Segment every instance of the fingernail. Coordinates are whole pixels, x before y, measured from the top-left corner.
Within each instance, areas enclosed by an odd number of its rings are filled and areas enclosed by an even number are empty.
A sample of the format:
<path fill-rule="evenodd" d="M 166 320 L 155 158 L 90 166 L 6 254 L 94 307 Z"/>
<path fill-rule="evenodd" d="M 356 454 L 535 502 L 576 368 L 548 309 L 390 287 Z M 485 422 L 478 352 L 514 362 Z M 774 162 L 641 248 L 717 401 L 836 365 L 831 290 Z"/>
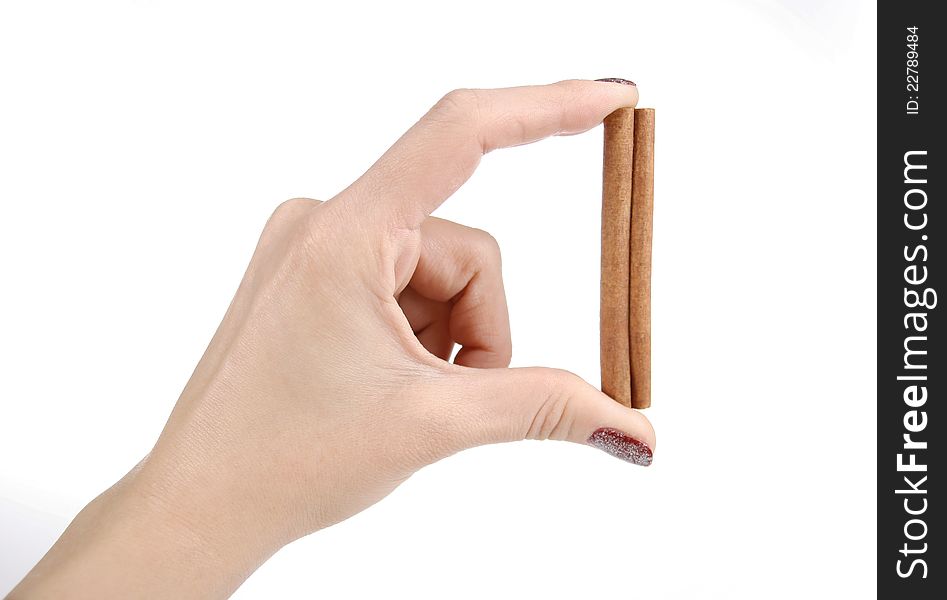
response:
<path fill-rule="evenodd" d="M 622 460 L 641 466 L 651 466 L 653 456 L 652 450 L 645 444 L 618 430 L 610 428 L 600 428 L 591 434 L 586 443 Z"/>
<path fill-rule="evenodd" d="M 621 78 L 601 78 L 594 81 L 603 82 L 616 83 L 625 85 L 636 86 L 636 84 L 632 81 Z"/>

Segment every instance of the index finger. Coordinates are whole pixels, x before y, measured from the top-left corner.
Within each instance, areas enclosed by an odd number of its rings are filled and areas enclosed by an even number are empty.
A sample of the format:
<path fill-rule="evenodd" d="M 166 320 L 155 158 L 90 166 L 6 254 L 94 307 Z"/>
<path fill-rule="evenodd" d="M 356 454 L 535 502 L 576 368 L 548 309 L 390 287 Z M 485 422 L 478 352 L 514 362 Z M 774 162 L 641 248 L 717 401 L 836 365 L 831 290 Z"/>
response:
<path fill-rule="evenodd" d="M 609 114 L 618 108 L 635 106 L 638 96 L 635 85 L 579 80 L 568 80 L 548 85 L 493 89 L 462 89 L 448 93 L 396 142 L 370 169 L 343 192 L 349 201 L 360 204 L 359 210 L 382 211 L 384 220 L 394 226 L 417 229 L 426 217 L 460 187 L 473 173 L 483 155 L 497 148 L 526 144 L 554 135 L 581 133 L 597 125 Z"/>

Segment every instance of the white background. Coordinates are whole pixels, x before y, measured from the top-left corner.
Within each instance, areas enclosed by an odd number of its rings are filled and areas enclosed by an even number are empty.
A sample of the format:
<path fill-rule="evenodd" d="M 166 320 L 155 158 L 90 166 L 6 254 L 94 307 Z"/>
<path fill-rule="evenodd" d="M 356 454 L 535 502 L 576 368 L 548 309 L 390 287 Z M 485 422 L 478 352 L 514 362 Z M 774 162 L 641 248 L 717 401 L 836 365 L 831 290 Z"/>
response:
<path fill-rule="evenodd" d="M 13 586 L 85 503 L 120 477 L 149 450 L 235 291 L 264 221 L 278 202 L 296 195 L 327 199 L 355 178 L 443 93 L 455 87 L 498 87 L 573 78 L 626 77 L 639 82 L 641 105 L 657 108 L 653 313 L 654 407 L 648 410 L 659 437 L 653 468 L 635 468 L 580 445 L 532 442 L 474 449 L 422 470 L 378 506 L 283 549 L 240 588 L 236 598 L 535 598 L 858 598 L 873 595 L 875 522 L 875 6 L 852 1 L 442 2 L 427 3 L 137 2 L 4 2 L 0 16 L 0 594 Z M 493 232 L 502 245 L 514 340 L 514 364 L 565 367 L 598 384 L 598 296 L 601 127 L 586 134 L 490 154 L 472 180 L 436 214 Z"/>

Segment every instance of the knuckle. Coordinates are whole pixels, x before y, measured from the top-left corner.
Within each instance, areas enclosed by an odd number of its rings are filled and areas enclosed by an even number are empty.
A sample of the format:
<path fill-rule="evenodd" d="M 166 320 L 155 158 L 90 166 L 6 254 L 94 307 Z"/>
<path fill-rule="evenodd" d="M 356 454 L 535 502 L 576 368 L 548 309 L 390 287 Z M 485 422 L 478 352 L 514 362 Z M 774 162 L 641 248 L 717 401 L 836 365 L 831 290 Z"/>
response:
<path fill-rule="evenodd" d="M 260 239 L 260 247 L 269 247 L 281 240 L 285 239 L 295 227 L 305 213 L 318 204 L 316 201 L 302 198 L 294 198 L 280 203 L 272 212 L 265 224 Z"/>
<path fill-rule="evenodd" d="M 476 93 L 474 90 L 465 88 L 453 89 L 447 93 L 438 101 L 437 106 L 443 109 L 450 110 L 456 110 L 465 111 L 476 105 Z"/>
<path fill-rule="evenodd" d="M 280 256 L 284 268 L 299 269 L 312 265 L 314 257 L 322 255 L 329 240 L 329 230 L 324 213 L 325 204 L 320 201 L 303 198 L 294 198 L 280 203 L 273 211 L 261 235 L 260 245 L 274 256 Z"/>
<path fill-rule="evenodd" d="M 468 89 L 456 89 L 447 93 L 434 105 L 429 114 L 437 120 L 447 121 L 451 123 L 466 122 L 477 118 L 480 112 L 480 95 L 476 90 Z"/>
<path fill-rule="evenodd" d="M 498 241 L 489 233 L 483 230 L 475 229 L 475 247 L 474 258 L 482 265 L 486 265 L 499 264 L 501 257 L 501 250 Z"/>
<path fill-rule="evenodd" d="M 535 414 L 526 437 L 530 439 L 553 439 L 560 440 L 568 438 L 574 421 L 573 407 L 574 403 L 572 399 L 576 388 L 577 376 L 567 371 L 553 368 L 542 375 L 542 401 Z"/>
<path fill-rule="evenodd" d="M 577 95 L 587 90 L 588 81 L 577 79 L 567 79 L 557 82 L 555 85 L 570 93 Z"/>
<path fill-rule="evenodd" d="M 271 216 L 270 220 L 290 220 L 297 217 L 321 203 L 318 201 L 306 198 L 293 198 L 281 202 L 274 210 Z"/>
<path fill-rule="evenodd" d="M 578 103 L 589 96 L 588 81 L 573 79 L 559 81 L 555 85 L 561 90 L 561 102 L 573 104 Z"/>

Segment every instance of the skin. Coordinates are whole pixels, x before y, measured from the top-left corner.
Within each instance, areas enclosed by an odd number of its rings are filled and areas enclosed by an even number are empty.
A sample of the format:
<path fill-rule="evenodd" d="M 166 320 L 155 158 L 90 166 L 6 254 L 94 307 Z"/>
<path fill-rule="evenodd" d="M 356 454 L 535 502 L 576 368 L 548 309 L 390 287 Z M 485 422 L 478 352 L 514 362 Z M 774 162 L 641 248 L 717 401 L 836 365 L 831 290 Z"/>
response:
<path fill-rule="evenodd" d="M 419 468 L 476 445 L 531 439 L 553 439 L 584 443 L 598 427 L 613 427 L 654 448 L 654 431 L 644 415 L 618 404 L 570 372 L 541 368 L 507 368 L 511 357 L 510 329 L 496 240 L 483 231 L 427 216 L 470 177 L 484 154 L 496 149 L 589 130 L 616 108 L 635 106 L 638 91 L 632 85 L 566 80 L 557 84 L 493 90 L 457 90 L 446 95 L 360 178 L 326 203 L 302 198 L 281 203 L 266 224 L 249 267 L 220 326 L 186 386 L 153 450 L 128 474 L 83 509 L 52 548 L 8 597 L 13 598 L 201 598 L 229 596 L 266 558 L 291 541 L 338 522 L 381 500 Z M 453 363 L 448 361 L 455 342 L 462 346 Z"/>

